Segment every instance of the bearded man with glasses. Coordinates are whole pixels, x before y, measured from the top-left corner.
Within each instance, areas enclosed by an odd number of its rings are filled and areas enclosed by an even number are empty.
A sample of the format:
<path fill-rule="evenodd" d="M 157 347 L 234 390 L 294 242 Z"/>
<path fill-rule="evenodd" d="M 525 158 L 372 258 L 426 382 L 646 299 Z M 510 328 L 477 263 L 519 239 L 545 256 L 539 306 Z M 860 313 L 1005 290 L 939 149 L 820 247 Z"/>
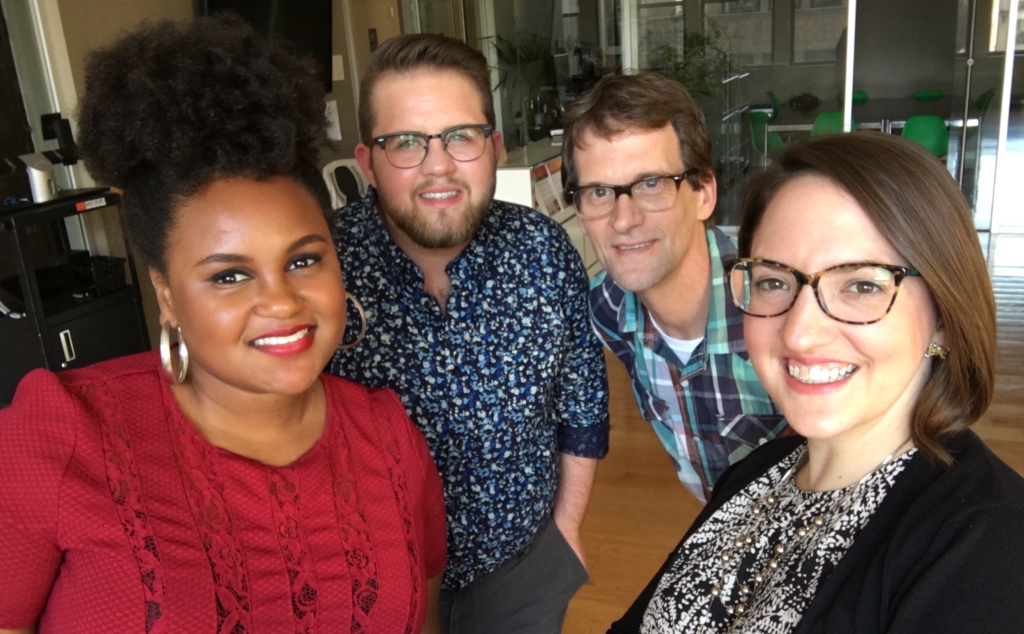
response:
<path fill-rule="evenodd" d="M 588 324 L 586 271 L 568 235 L 554 221 L 530 209 L 493 200 L 502 136 L 496 129 L 489 70 L 485 57 L 462 42 L 435 34 L 394 37 L 376 49 L 361 82 L 359 114 L 362 138 L 355 155 L 372 186 L 366 198 L 341 209 L 335 220 L 336 243 L 347 288 L 365 307 L 366 337 L 338 351 L 328 371 L 371 386 L 393 388 L 425 438 L 444 484 L 448 533 L 448 560 L 440 591 L 440 618 L 445 633 L 559 633 L 570 599 L 588 578 L 579 534 L 598 461 L 607 452 L 607 381 L 600 343 Z M 352 334 L 359 332 L 360 315 L 351 311 Z"/>
<path fill-rule="evenodd" d="M 717 197 L 710 140 L 702 113 L 683 85 L 653 73 L 606 76 L 567 112 L 563 153 L 565 199 L 575 205 L 582 226 L 605 270 L 591 281 L 589 301 L 593 326 L 605 345 L 627 366 L 639 408 L 668 452 L 682 484 L 704 503 L 722 471 L 761 444 L 788 431 L 785 421 L 755 375 L 743 337 L 743 314 L 729 297 L 725 264 L 736 257 L 736 244 L 709 222 Z"/>

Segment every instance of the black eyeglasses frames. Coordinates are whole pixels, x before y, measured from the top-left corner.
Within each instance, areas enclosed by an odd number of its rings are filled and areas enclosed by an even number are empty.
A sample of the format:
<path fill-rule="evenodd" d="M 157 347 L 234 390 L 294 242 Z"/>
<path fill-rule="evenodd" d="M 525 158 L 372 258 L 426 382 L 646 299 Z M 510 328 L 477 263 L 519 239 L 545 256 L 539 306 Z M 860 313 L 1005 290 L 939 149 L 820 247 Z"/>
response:
<path fill-rule="evenodd" d="M 439 133 L 430 135 L 418 132 L 398 132 L 382 135 L 373 139 L 373 143 L 377 144 L 384 152 L 390 163 L 395 167 L 405 169 L 416 167 L 423 163 L 429 151 L 430 140 L 436 138 L 441 140 L 443 149 L 454 160 L 461 162 L 474 161 L 482 156 L 486 147 L 486 140 L 491 137 L 493 126 L 486 124 L 466 124 L 447 129 Z"/>
<path fill-rule="evenodd" d="M 637 209 L 646 213 L 661 211 L 672 207 L 675 203 L 680 185 L 690 177 L 701 173 L 695 168 L 690 168 L 679 174 L 659 176 L 648 176 L 633 182 L 621 185 L 605 185 L 601 184 L 567 188 L 566 194 L 573 202 L 579 215 L 586 219 L 594 219 L 609 215 L 613 210 L 622 194 L 630 197 Z"/>

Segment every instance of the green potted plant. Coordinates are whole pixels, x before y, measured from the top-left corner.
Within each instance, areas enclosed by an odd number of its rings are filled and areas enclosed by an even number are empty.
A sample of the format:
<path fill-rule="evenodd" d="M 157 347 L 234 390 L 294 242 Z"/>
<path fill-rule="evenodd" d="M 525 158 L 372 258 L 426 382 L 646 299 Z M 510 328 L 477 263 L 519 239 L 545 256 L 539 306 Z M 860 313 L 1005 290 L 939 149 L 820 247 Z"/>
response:
<path fill-rule="evenodd" d="M 714 97 L 721 89 L 721 71 L 725 53 L 717 44 L 721 33 L 720 27 L 714 21 L 709 21 L 704 32 L 686 32 L 682 46 L 671 45 L 662 47 L 650 63 L 650 70 L 682 83 L 690 93 Z"/>
<path fill-rule="evenodd" d="M 542 86 L 555 84 L 554 58 L 550 50 L 550 42 L 541 36 L 533 34 L 527 35 L 516 33 L 514 41 L 499 35 L 483 39 L 490 39 L 495 51 L 500 79 L 495 89 L 505 87 L 509 92 L 518 91 L 518 100 L 524 128 L 529 127 L 530 105 L 532 100 L 539 95 Z"/>

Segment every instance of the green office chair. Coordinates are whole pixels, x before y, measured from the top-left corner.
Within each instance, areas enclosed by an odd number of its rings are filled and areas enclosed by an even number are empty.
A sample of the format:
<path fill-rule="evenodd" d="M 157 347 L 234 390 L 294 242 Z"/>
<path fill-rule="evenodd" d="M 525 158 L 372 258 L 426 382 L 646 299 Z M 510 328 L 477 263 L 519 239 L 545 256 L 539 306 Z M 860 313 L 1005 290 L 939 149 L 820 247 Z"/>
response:
<path fill-rule="evenodd" d="M 983 116 L 991 104 L 994 98 L 996 91 L 995 87 L 981 94 L 976 100 L 975 105 L 976 107 Z"/>
<path fill-rule="evenodd" d="M 772 112 L 771 119 L 777 116 L 781 109 L 781 103 L 778 97 L 774 93 L 773 91 L 766 91 L 766 95 L 767 95 L 770 101 L 772 108 Z"/>
<path fill-rule="evenodd" d="M 767 154 L 765 150 L 765 131 L 770 115 L 765 112 L 750 112 L 749 117 L 751 132 L 751 142 L 756 152 L 761 155 L 767 157 L 774 157 L 783 153 L 789 147 L 778 133 L 772 131 L 768 132 L 768 143 Z"/>
<path fill-rule="evenodd" d="M 869 101 L 869 95 L 866 91 L 860 90 L 855 90 L 852 94 L 852 103 L 855 105 L 861 105 Z M 838 98 L 839 103 L 843 103 L 844 99 L 844 94 L 841 93 Z"/>
<path fill-rule="evenodd" d="M 839 111 L 826 111 L 818 114 L 814 121 L 810 135 L 812 138 L 830 134 L 843 133 L 843 112 Z"/>
<path fill-rule="evenodd" d="M 914 94 L 914 99 L 923 102 L 936 101 L 943 98 L 945 95 L 944 91 L 940 90 L 923 90 Z"/>
<path fill-rule="evenodd" d="M 935 156 L 941 158 L 948 154 L 950 137 L 946 122 L 942 117 L 935 115 L 922 115 L 910 117 L 907 121 L 901 136 L 918 143 Z"/>

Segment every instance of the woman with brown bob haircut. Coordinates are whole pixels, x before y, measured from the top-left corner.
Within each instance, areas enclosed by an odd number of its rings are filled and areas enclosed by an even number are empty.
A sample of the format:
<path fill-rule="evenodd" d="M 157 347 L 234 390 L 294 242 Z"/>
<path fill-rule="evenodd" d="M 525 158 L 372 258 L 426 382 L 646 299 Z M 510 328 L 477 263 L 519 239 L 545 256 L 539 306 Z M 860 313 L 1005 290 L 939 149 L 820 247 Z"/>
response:
<path fill-rule="evenodd" d="M 1024 480 L 996 457 L 968 427 L 984 414 L 993 393 L 996 325 L 991 283 L 966 202 L 945 167 L 917 145 L 890 135 L 858 133 L 825 137 L 792 149 L 753 181 L 745 195 L 738 255 L 726 268 L 734 303 L 746 314 L 744 329 L 749 355 L 761 382 L 800 436 L 770 441 L 721 476 L 709 503 L 650 584 L 611 632 L 761 633 L 1018 632 L 1024 620 Z"/>

